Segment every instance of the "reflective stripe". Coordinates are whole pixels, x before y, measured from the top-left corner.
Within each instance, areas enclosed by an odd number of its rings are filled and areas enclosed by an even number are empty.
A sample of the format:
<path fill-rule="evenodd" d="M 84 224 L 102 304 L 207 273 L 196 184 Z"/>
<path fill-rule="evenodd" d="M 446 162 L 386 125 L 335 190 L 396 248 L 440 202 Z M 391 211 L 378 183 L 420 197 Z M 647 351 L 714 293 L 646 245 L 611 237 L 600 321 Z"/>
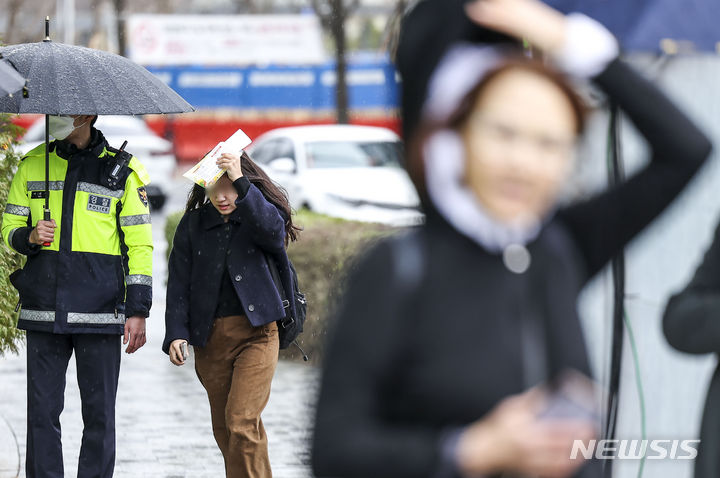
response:
<path fill-rule="evenodd" d="M 118 198 L 122 197 L 124 193 L 124 189 L 116 190 L 111 190 L 103 186 L 95 184 L 84 182 L 78 182 L 77 186 L 77 190 L 85 192 Z"/>
<path fill-rule="evenodd" d="M 27 191 L 45 191 L 45 181 L 27 181 Z M 64 186 L 64 181 L 49 181 L 49 190 L 63 190 Z"/>
<path fill-rule="evenodd" d="M 122 227 L 138 225 L 145 224 L 151 224 L 151 218 L 150 214 L 140 214 L 142 215 L 120 216 L 120 224 Z"/>
<path fill-rule="evenodd" d="M 124 314 L 118 314 L 117 316 L 113 313 L 74 313 L 70 312 L 67 321 L 70 324 L 124 324 L 125 320 Z M 22 309 L 20 313 L 20 320 L 40 322 L 53 322 L 55 319 L 55 311 L 42 311 L 26 309 Z"/>
<path fill-rule="evenodd" d="M 134 275 L 130 275 L 126 276 L 126 285 L 141 285 L 152 286 L 152 277 L 148 275 L 136 274 Z"/>
<path fill-rule="evenodd" d="M 13 243 L 13 237 L 15 233 L 19 228 L 14 228 L 16 229 L 11 230 L 8 236 L 8 240 L 7 241 L 10 246 L 14 248 L 12 245 Z"/>
<path fill-rule="evenodd" d="M 8 203 L 6 206 L 5 213 L 21 216 L 28 217 L 31 211 L 29 207 L 22 206 Z"/>
<path fill-rule="evenodd" d="M 117 316 L 113 313 L 77 313 L 69 312 L 67 320 L 68 324 L 125 324 L 125 318 L 124 314 L 118 314 Z"/>
<path fill-rule="evenodd" d="M 55 318 L 55 311 L 42 311 L 26 309 L 22 309 L 20 313 L 20 320 L 32 321 L 39 322 L 54 322 Z"/>

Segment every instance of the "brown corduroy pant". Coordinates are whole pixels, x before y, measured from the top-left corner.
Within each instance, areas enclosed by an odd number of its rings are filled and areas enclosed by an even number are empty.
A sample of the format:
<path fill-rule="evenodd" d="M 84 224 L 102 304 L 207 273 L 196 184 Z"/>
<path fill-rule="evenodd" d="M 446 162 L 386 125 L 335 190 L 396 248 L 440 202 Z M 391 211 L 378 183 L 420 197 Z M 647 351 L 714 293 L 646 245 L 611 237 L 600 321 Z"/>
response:
<path fill-rule="evenodd" d="M 260 416 L 268 401 L 273 377 L 278 358 L 279 344 L 276 322 L 254 328 L 245 316 L 230 316 L 216 319 L 209 339 L 205 347 L 194 347 L 196 372 L 208 395 L 214 436 L 224 458 L 227 478 L 270 478 L 272 474 L 268 456 L 267 436 Z"/>

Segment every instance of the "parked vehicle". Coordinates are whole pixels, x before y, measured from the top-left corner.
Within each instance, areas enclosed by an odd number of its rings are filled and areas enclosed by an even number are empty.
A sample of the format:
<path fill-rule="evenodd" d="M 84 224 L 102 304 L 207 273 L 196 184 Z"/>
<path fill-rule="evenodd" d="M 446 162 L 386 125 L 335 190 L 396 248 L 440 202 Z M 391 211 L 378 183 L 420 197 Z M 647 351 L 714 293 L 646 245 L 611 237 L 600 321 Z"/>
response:
<path fill-rule="evenodd" d="M 110 145 L 118 148 L 127 140 L 126 149 L 140 160 L 146 168 L 152 181 L 146 188 L 150 204 L 153 209 L 160 210 L 164 205 L 169 191 L 172 186 L 172 179 L 177 165 L 171 142 L 159 136 L 149 128 L 143 120 L 137 117 L 127 116 L 99 116 L 95 126 L 102 131 Z M 17 149 L 20 154 L 24 154 L 44 141 L 44 119 L 40 118 L 28 129 Z"/>
<path fill-rule="evenodd" d="M 292 208 L 302 208 L 336 217 L 367 222 L 376 222 L 400 226 L 421 223 L 424 217 L 419 210 L 419 198 L 410 179 L 400 163 L 403 148 L 400 138 L 390 130 L 376 127 L 341 125 L 318 125 L 281 128 L 268 132 L 257 138 L 248 150 L 252 158 L 263 167 L 270 177 L 284 187 L 288 192 Z"/>

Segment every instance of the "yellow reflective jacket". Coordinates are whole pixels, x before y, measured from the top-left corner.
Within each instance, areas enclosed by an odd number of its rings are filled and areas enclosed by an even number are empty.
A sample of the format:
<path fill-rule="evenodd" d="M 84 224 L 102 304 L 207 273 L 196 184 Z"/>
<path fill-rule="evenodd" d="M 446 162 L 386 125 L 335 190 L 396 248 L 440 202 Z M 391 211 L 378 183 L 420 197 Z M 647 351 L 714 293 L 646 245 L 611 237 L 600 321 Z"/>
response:
<path fill-rule="evenodd" d="M 150 215 L 145 185 L 149 183 L 148 173 L 134 156 L 123 170 L 116 184 L 107 181 L 118 151 L 110 147 L 101 133 L 93 128 L 90 145 L 81 151 L 68 142 L 56 141 L 50 142 L 49 169 L 49 205 L 52 219 L 56 221 L 55 240 L 47 247 L 29 243 L 29 236 L 37 221 L 43 219 L 45 187 L 45 145 L 41 144 L 24 157 L 12 182 L 2 223 L 2 235 L 5 243 L 18 252 L 28 256 L 25 267 L 11 274 L 12 284 L 18 289 L 22 306 L 18 323 L 18 328 L 59 333 L 122 333 L 126 316 L 149 316 L 152 298 L 152 239 Z"/>

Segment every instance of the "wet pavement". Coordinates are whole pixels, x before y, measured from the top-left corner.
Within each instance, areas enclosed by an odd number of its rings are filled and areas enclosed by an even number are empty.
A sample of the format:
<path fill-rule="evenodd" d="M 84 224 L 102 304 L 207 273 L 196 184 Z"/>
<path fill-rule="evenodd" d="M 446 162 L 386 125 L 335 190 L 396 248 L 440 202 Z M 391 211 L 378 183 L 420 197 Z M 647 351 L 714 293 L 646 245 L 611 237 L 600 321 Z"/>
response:
<path fill-rule="evenodd" d="M 192 357 L 184 367 L 174 367 L 160 348 L 164 334 L 165 288 L 165 241 L 163 235 L 166 213 L 182 208 L 184 185 L 180 182 L 163 213 L 153 214 L 155 246 L 154 285 L 154 300 L 151 316 L 147 321 L 148 343 L 139 351 L 132 355 L 123 354 L 117 405 L 117 454 L 115 476 L 166 478 L 176 477 L 215 478 L 224 476 L 222 457 L 213 439 L 207 397 L 194 372 Z M 274 379 L 270 400 L 263 417 L 269 440 L 270 459 L 275 477 L 283 478 L 310 478 L 309 463 L 310 426 L 312 419 L 312 407 L 317 391 L 318 370 L 308 364 L 280 362 Z M 0 357 L 0 478 L 24 477 L 26 402 L 25 355 Z M 82 430 L 80 401 L 74 361 L 71 361 L 67 376 L 65 408 L 61 418 L 66 476 L 75 477 Z"/>

